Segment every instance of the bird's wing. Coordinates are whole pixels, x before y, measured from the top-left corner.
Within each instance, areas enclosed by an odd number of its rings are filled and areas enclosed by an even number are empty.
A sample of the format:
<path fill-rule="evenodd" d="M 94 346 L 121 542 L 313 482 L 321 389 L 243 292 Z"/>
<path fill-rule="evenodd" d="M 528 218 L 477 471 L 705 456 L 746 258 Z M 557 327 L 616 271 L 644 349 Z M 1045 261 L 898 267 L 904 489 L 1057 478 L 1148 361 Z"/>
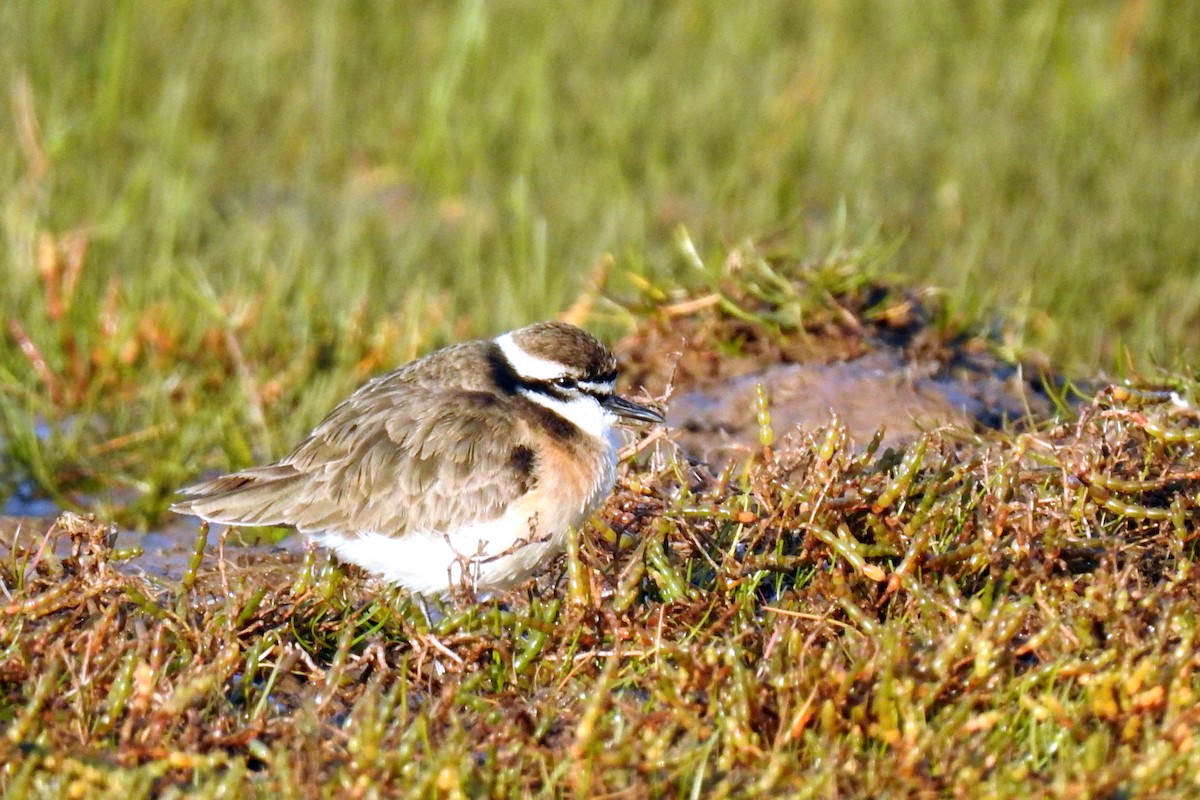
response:
<path fill-rule="evenodd" d="M 360 392 L 339 406 L 291 454 L 275 464 L 234 473 L 184 490 L 193 497 L 176 505 L 177 510 L 221 523 L 251 525 L 291 525 L 303 531 L 377 532 L 396 536 L 411 530 L 445 530 L 447 526 L 486 521 L 500 516 L 509 504 L 533 487 L 535 452 L 511 403 L 501 396 L 485 392 L 408 387 L 400 392 L 377 386 L 372 391 Z"/>

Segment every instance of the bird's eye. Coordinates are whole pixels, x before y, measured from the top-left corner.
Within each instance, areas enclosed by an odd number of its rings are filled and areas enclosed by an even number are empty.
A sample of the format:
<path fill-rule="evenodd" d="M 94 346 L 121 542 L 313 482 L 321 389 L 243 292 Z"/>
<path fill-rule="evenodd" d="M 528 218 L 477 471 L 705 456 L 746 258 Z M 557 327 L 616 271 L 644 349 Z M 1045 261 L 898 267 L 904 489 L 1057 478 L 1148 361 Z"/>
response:
<path fill-rule="evenodd" d="M 561 377 L 553 381 L 554 385 L 558 388 L 566 390 L 572 390 L 576 388 L 577 384 L 576 380 L 570 377 Z"/>

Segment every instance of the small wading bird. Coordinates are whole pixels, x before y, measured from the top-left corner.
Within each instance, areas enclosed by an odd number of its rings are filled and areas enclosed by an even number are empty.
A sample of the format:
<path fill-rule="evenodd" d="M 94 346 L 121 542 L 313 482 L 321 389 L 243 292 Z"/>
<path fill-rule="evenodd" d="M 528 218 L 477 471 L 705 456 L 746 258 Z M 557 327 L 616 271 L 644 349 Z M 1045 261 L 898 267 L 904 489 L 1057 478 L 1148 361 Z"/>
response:
<path fill-rule="evenodd" d="M 544 321 L 488 340 L 471 341 L 441 349 L 365 384 L 331 412 L 289 455 L 270 465 L 246 469 L 186 488 L 172 510 L 224 525 L 293 526 L 342 559 L 414 592 L 443 595 L 461 586 L 480 593 L 522 583 L 563 549 L 568 529 L 582 524 L 610 493 L 615 481 L 616 443 L 613 425 L 619 417 L 662 424 L 662 414 L 614 394 L 617 366 L 613 354 L 587 332 L 565 323 Z"/>

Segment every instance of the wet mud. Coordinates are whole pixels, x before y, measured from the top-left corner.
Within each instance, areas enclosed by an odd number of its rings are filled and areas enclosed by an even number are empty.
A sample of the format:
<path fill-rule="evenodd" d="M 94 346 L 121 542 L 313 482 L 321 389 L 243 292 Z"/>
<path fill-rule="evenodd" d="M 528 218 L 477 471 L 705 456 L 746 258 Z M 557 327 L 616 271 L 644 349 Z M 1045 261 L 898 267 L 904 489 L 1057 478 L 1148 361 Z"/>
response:
<path fill-rule="evenodd" d="M 707 309 L 681 317 L 663 315 L 619 347 L 633 386 L 643 385 L 651 395 L 666 396 L 668 437 L 689 460 L 716 468 L 744 458 L 760 447 L 759 386 L 765 394 L 776 446 L 784 446 L 794 435 L 827 425 L 835 415 L 861 448 L 882 429 L 882 447 L 899 447 L 930 430 L 950 427 L 973 431 L 1035 424 L 1052 418 L 1056 409 L 1046 389 L 1063 380 L 1041 364 L 1013 364 L 999 357 L 986 337 L 939 331 L 927 321 L 933 315 L 913 295 L 901 295 L 893 302 L 903 309 L 868 322 L 852 314 L 804 329 L 768 333 L 765 328 Z"/>

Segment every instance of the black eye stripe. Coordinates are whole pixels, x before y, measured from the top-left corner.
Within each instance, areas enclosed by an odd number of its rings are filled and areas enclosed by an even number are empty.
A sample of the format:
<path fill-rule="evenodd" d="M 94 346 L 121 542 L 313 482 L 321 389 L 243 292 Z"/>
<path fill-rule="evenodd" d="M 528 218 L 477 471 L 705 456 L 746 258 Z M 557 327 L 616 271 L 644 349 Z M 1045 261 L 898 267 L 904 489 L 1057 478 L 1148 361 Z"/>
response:
<path fill-rule="evenodd" d="M 564 376 L 553 379 L 533 379 L 513 374 L 515 389 L 537 392 L 548 397 L 566 402 L 583 395 L 589 396 L 601 401 L 611 396 L 612 392 L 610 388 L 616 377 L 615 373 L 605 373 L 604 375 L 579 378 Z"/>
<path fill-rule="evenodd" d="M 574 388 L 566 389 L 558 385 L 557 381 L 535 380 L 524 379 L 518 382 L 518 387 L 523 390 L 535 392 L 549 397 L 563 401 L 567 401 L 576 395 Z"/>
<path fill-rule="evenodd" d="M 610 391 L 600 390 L 574 382 L 569 387 L 560 385 L 558 380 L 552 381 L 541 381 L 525 380 L 517 384 L 521 389 L 534 392 L 566 402 L 583 395 L 602 401 L 612 396 Z"/>

